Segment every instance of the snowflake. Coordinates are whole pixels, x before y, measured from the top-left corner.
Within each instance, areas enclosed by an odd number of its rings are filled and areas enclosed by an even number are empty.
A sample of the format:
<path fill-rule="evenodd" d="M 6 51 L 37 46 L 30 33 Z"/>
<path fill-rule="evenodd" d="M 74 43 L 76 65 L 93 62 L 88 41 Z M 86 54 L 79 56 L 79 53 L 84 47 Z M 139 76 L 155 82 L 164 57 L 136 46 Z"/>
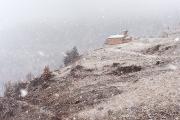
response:
<path fill-rule="evenodd" d="M 38 51 L 38 54 L 43 57 L 45 56 L 44 52 L 40 51 Z"/>
<path fill-rule="evenodd" d="M 179 38 L 175 38 L 174 41 L 178 42 L 180 39 Z"/>
<path fill-rule="evenodd" d="M 20 92 L 21 97 L 25 97 L 28 93 L 27 90 L 23 89 L 21 89 Z"/>

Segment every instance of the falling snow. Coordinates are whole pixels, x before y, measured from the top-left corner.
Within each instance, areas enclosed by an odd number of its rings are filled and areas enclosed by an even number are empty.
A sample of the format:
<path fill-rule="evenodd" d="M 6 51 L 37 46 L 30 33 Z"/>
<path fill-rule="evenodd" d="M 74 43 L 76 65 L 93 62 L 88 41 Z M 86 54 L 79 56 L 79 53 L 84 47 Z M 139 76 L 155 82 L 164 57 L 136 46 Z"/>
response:
<path fill-rule="evenodd" d="M 23 97 L 27 96 L 28 93 L 27 90 L 23 89 L 21 89 L 20 92 L 21 97 Z"/>

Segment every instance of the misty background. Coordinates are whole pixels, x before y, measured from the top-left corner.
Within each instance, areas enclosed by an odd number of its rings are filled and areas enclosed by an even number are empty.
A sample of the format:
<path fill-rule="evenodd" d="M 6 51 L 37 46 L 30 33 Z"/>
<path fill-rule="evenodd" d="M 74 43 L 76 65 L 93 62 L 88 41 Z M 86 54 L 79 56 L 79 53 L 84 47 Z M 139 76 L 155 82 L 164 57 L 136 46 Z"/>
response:
<path fill-rule="evenodd" d="M 123 29 L 128 29 L 131 35 L 138 37 L 158 36 L 164 30 L 169 26 L 174 27 L 180 24 L 180 0 L 0 0 L 0 84 L 1 86 L 6 82 L 10 80 L 21 80 L 25 79 L 25 75 L 30 72 L 35 75 L 41 73 L 45 65 L 49 65 L 51 69 L 58 69 L 63 63 L 63 56 L 65 52 L 75 46 L 79 49 L 80 53 L 83 53 L 103 45 L 105 39 L 112 34 L 119 34 Z"/>

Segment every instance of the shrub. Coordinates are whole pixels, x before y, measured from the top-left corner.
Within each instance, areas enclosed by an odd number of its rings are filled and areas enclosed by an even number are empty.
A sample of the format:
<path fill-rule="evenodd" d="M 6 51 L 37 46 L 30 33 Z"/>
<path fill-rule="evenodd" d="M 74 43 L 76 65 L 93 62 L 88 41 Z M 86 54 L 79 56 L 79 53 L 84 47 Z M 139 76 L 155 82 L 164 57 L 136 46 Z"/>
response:
<path fill-rule="evenodd" d="M 14 89 L 12 83 L 11 82 L 7 82 L 6 84 L 5 82 L 5 87 L 4 96 L 7 97 L 11 97 L 14 90 L 12 89 Z"/>
<path fill-rule="evenodd" d="M 26 80 L 29 81 L 33 80 L 34 78 L 33 74 L 31 72 L 26 75 Z"/>
<path fill-rule="evenodd" d="M 45 66 L 42 76 L 43 79 L 46 80 L 50 79 L 52 75 L 50 71 L 50 70 L 49 66 Z"/>
<path fill-rule="evenodd" d="M 26 87 L 26 83 L 22 83 L 22 82 L 17 81 L 15 82 L 11 83 L 13 82 L 7 82 L 5 85 L 5 87 L 4 96 L 10 98 L 19 99 L 21 96 L 20 91 L 21 89 L 25 89 Z"/>
<path fill-rule="evenodd" d="M 69 51 L 66 52 L 66 56 L 64 58 L 64 65 L 66 66 L 75 62 L 79 59 L 80 56 L 78 51 L 76 47 L 73 47 L 73 49 Z"/>

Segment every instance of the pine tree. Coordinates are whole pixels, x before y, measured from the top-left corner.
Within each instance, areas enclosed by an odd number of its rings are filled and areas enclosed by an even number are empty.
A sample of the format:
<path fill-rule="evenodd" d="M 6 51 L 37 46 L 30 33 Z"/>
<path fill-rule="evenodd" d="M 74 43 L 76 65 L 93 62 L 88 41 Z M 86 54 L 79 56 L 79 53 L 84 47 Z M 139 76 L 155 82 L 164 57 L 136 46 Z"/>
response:
<path fill-rule="evenodd" d="M 79 56 L 80 57 L 79 53 L 77 49 L 77 47 L 73 47 L 72 50 L 66 52 L 66 57 L 64 59 L 64 65 L 66 66 L 73 63 L 78 60 Z"/>

